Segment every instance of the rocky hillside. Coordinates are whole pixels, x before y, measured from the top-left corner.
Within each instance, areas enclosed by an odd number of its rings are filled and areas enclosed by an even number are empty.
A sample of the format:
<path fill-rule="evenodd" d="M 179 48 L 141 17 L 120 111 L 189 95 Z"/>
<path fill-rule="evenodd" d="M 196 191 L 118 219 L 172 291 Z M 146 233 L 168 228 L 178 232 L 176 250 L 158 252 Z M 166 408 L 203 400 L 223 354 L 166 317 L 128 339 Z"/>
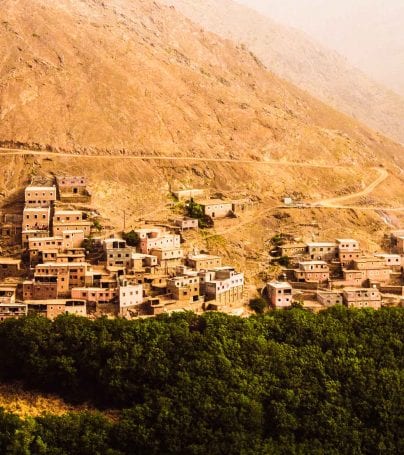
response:
<path fill-rule="evenodd" d="M 263 62 L 271 71 L 313 94 L 325 102 L 404 144 L 404 99 L 383 86 L 372 81 L 360 71 L 350 65 L 345 59 L 335 52 L 324 47 L 301 32 L 281 25 L 267 17 L 260 14 L 231 0 L 163 0 L 170 5 L 174 5 L 177 10 L 209 30 L 239 43 L 245 43 Z"/>
<path fill-rule="evenodd" d="M 340 114 L 275 76 L 248 50 L 201 29 L 172 8 L 144 0 L 61 0 L 57 2 L 42 0 L 2 0 L 0 11 L 0 137 L 3 145 L 21 143 L 70 151 L 87 149 L 99 151 L 216 157 L 265 158 L 361 163 L 392 157 L 401 158 L 402 149 L 351 119 Z"/>

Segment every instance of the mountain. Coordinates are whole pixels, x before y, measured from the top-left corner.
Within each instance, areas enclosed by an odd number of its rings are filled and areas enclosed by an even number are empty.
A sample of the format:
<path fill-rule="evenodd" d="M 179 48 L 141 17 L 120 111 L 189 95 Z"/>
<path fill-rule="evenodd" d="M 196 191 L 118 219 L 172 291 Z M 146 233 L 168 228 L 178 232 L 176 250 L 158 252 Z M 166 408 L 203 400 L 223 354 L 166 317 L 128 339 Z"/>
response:
<path fill-rule="evenodd" d="M 230 0 L 164 0 L 168 5 L 173 5 L 182 13 L 208 30 L 239 43 L 243 43 L 256 54 L 270 70 L 317 97 L 338 110 L 342 111 L 399 142 L 404 143 L 404 98 L 372 80 L 363 73 L 349 64 L 347 60 L 334 51 L 328 49 L 298 30 L 284 26 L 255 11 Z M 390 47 L 386 45 L 386 52 L 391 52 Z"/>

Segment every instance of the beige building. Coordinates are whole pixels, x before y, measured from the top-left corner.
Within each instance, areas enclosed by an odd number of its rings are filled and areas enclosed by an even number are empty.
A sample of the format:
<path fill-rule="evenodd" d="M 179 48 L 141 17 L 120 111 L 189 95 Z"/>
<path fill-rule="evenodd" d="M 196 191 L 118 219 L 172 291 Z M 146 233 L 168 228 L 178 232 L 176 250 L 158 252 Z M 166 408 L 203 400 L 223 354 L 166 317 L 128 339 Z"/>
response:
<path fill-rule="evenodd" d="M 221 199 L 209 199 L 207 200 L 197 201 L 198 204 L 201 205 L 205 215 L 209 216 L 213 219 L 224 218 L 228 216 L 232 213 L 232 202 L 220 200 Z"/>
<path fill-rule="evenodd" d="M 322 283 L 328 281 L 330 277 L 330 273 L 328 264 L 324 261 L 304 261 L 298 263 L 298 269 L 294 270 L 294 275 L 296 280 L 300 282 L 307 282 Z"/>
<path fill-rule="evenodd" d="M 332 242 L 307 242 L 307 248 L 308 254 L 311 260 L 318 261 L 323 261 L 330 262 L 338 257 L 338 247 L 336 243 Z"/>
<path fill-rule="evenodd" d="M 373 288 L 368 289 L 366 288 L 345 288 L 343 291 L 343 299 L 346 306 L 350 308 L 360 308 L 369 307 L 375 309 L 379 309 L 381 306 L 381 297 L 380 293 L 377 289 Z"/>
<path fill-rule="evenodd" d="M 363 257 L 358 259 L 353 262 L 353 268 L 362 272 L 363 282 L 370 281 L 368 282 L 387 283 L 390 279 L 391 269 L 385 265 L 385 259 L 376 257 Z"/>
<path fill-rule="evenodd" d="M 394 271 L 400 271 L 402 266 L 402 259 L 400 255 L 398 254 L 379 253 L 374 255 L 376 258 L 383 259 L 384 261 L 385 266 L 389 268 Z"/>
<path fill-rule="evenodd" d="M 87 187 L 87 179 L 83 176 L 59 176 L 56 178 L 60 201 L 65 202 L 89 202 L 91 199 L 91 195 Z"/>
<path fill-rule="evenodd" d="M 85 237 L 90 236 L 92 223 L 89 221 L 83 219 L 83 212 L 76 210 L 56 210 L 53 219 L 53 236 L 61 236 L 66 231 L 82 231 Z"/>
<path fill-rule="evenodd" d="M 282 282 L 275 281 L 267 283 L 267 291 L 270 304 L 273 308 L 286 308 L 291 307 L 293 300 L 292 292 L 293 294 L 292 286 L 286 282 Z"/>
<path fill-rule="evenodd" d="M 131 255 L 131 269 L 135 272 L 141 272 L 146 270 L 146 268 L 153 268 L 157 266 L 158 264 L 158 259 L 156 256 L 139 253 L 132 252 Z"/>
<path fill-rule="evenodd" d="M 326 307 L 329 307 L 337 305 L 342 305 L 343 303 L 343 293 L 338 291 L 318 291 L 317 294 L 317 299 L 320 304 Z"/>
<path fill-rule="evenodd" d="M 213 269 L 222 266 L 222 258 L 218 256 L 211 255 L 205 254 L 195 254 L 189 255 L 186 259 L 186 265 L 191 268 L 197 271 Z"/>
<path fill-rule="evenodd" d="M 198 219 L 190 218 L 179 218 L 174 220 L 174 224 L 179 227 L 182 231 L 192 229 L 198 229 Z"/>
<path fill-rule="evenodd" d="M 56 199 L 56 187 L 44 187 L 28 186 L 25 190 L 25 207 L 35 208 L 50 208 Z"/>
<path fill-rule="evenodd" d="M 198 276 L 177 276 L 172 278 L 167 281 L 167 291 L 172 299 L 183 302 L 189 303 L 198 302 L 200 299 L 199 293 L 200 289 L 199 278 Z"/>
<path fill-rule="evenodd" d="M 125 240 L 115 238 L 105 239 L 103 244 L 106 256 L 107 268 L 116 267 L 128 270 L 132 267 L 132 248 L 127 246 L 127 244 Z"/>
<path fill-rule="evenodd" d="M 170 234 L 163 231 L 153 231 L 144 237 L 140 239 L 140 252 L 144 254 L 151 254 L 151 251 L 159 249 L 166 250 L 170 250 L 179 249 L 181 243 L 179 235 L 174 234 Z"/>
<path fill-rule="evenodd" d="M 23 231 L 32 230 L 49 230 L 50 218 L 50 208 L 36 207 L 25 207 L 23 211 L 23 218 L 22 227 Z"/>
<path fill-rule="evenodd" d="M 360 259 L 361 255 L 360 245 L 358 241 L 353 239 L 337 239 L 338 251 L 338 258 L 341 263 L 342 267 L 346 267 L 352 264 L 354 260 Z"/>
<path fill-rule="evenodd" d="M 26 301 L 27 306 L 29 311 L 34 313 L 41 314 L 52 320 L 59 316 L 63 314 L 68 314 L 85 317 L 87 316 L 87 312 L 86 303 L 84 300 L 68 299 L 45 299 L 43 300 L 31 300 Z"/>
<path fill-rule="evenodd" d="M 90 305 L 117 303 L 118 299 L 118 288 L 83 287 L 78 287 L 71 290 L 71 297 L 74 299 L 81 299 L 86 301 Z"/>
<path fill-rule="evenodd" d="M 174 268 L 181 264 L 183 256 L 183 249 L 176 247 L 178 248 L 153 248 L 150 250 L 150 254 L 156 257 L 159 265 L 164 268 Z"/>
<path fill-rule="evenodd" d="M 303 243 L 287 243 L 289 244 L 280 245 L 279 250 L 281 256 L 292 257 L 304 255 L 307 251 L 307 245 Z"/>
<path fill-rule="evenodd" d="M 21 260 L 7 257 L 0 257 L 0 280 L 3 280 L 5 278 L 12 277 L 16 277 L 20 276 L 21 272 Z"/>
<path fill-rule="evenodd" d="M 33 238 L 39 238 L 50 237 L 50 234 L 49 229 L 43 230 L 30 229 L 26 230 L 22 230 L 22 244 L 23 248 L 28 248 L 29 246 L 29 240 Z"/>
<path fill-rule="evenodd" d="M 191 198 L 203 197 L 204 193 L 204 189 L 185 189 L 181 190 L 176 190 L 171 193 L 180 201 L 193 199 Z"/>

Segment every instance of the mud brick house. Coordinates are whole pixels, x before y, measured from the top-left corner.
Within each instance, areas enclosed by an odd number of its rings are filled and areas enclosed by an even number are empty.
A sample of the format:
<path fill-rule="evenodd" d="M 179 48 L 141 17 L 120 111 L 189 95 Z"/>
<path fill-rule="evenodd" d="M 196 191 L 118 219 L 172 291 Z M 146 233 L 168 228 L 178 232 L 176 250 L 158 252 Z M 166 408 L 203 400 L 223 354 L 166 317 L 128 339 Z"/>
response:
<path fill-rule="evenodd" d="M 293 301 L 292 292 L 293 292 L 292 287 L 288 282 L 282 282 L 275 281 L 267 283 L 267 291 L 268 297 L 270 304 L 273 308 L 287 308 L 291 306 Z"/>
<path fill-rule="evenodd" d="M 88 189 L 87 185 L 87 179 L 83 176 L 58 176 L 56 179 L 57 184 L 57 188 L 60 201 L 65 202 L 74 202 L 87 203 L 91 201 L 91 195 Z"/>
<path fill-rule="evenodd" d="M 220 199 L 210 199 L 206 200 L 196 201 L 202 208 L 205 215 L 209 216 L 213 219 L 217 219 L 224 218 L 228 216 L 232 213 L 233 206 L 231 201 L 224 201 Z"/>
<path fill-rule="evenodd" d="M 7 257 L 0 257 L 0 280 L 2 280 L 9 277 L 18 277 L 21 273 L 21 260 Z"/>
<path fill-rule="evenodd" d="M 327 282 L 330 277 L 330 272 L 328 264 L 324 261 L 304 261 L 298 263 L 298 269 L 295 269 L 294 272 L 295 279 L 300 282 L 309 282 L 320 283 Z"/>
<path fill-rule="evenodd" d="M 360 308 L 369 307 L 375 309 L 379 309 L 381 306 L 381 294 L 377 289 L 373 288 L 345 288 L 343 291 L 343 297 L 344 303 L 347 307 L 352 308 Z"/>
<path fill-rule="evenodd" d="M 342 266 L 345 267 L 351 264 L 355 260 L 361 258 L 361 253 L 360 246 L 358 241 L 353 239 L 337 239 L 338 254 L 338 258 Z"/>
<path fill-rule="evenodd" d="M 307 251 L 309 256 L 311 260 L 318 261 L 323 261 L 330 262 L 338 257 L 338 247 L 336 243 L 332 242 L 308 242 L 307 245 Z"/>
<path fill-rule="evenodd" d="M 25 190 L 25 207 L 30 208 L 50 208 L 56 200 L 56 187 L 53 186 L 49 187 L 32 186 L 28 186 Z"/>
<path fill-rule="evenodd" d="M 197 271 L 213 269 L 222 266 L 222 258 L 218 256 L 211 255 L 205 254 L 196 254 L 192 255 L 188 255 L 186 259 L 186 265 L 191 268 Z"/>

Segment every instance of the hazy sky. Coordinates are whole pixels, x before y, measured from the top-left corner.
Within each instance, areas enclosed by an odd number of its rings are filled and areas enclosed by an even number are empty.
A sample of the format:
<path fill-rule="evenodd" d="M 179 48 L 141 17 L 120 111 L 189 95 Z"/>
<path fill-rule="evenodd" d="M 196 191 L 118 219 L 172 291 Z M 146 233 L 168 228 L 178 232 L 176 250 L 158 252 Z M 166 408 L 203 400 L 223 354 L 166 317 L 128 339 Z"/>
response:
<path fill-rule="evenodd" d="M 255 8 L 267 14 L 278 21 L 301 29 L 324 44 L 335 49 L 347 57 L 352 63 L 366 71 L 367 73 L 399 91 L 404 95 L 404 0 L 236 0 L 239 2 Z"/>

